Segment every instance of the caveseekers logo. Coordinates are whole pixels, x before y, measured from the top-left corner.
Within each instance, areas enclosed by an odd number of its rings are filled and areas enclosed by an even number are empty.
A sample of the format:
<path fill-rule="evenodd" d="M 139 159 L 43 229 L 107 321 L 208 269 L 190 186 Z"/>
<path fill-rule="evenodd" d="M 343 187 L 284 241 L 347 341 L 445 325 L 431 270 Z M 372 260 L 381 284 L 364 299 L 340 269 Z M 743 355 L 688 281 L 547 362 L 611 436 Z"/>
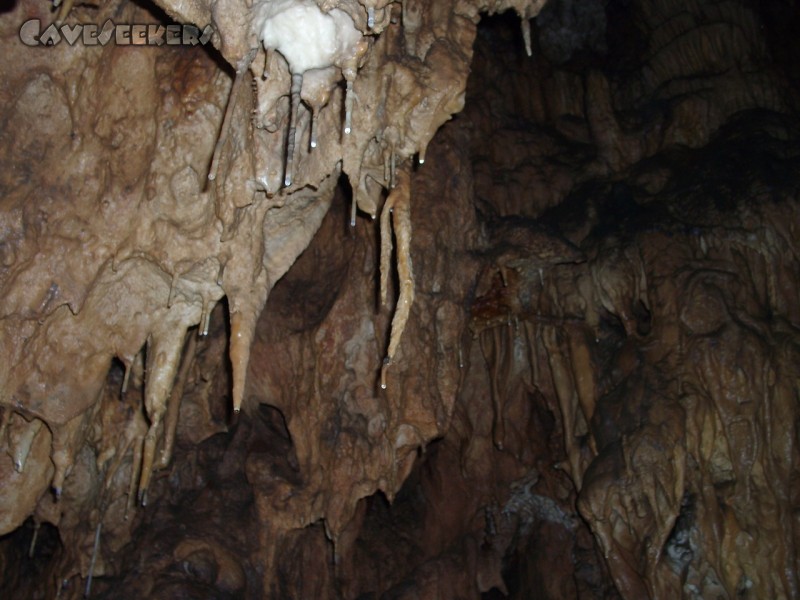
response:
<path fill-rule="evenodd" d="M 151 24 L 115 24 L 110 18 L 101 27 L 96 24 L 65 24 L 59 25 L 51 24 L 42 30 L 40 19 L 31 19 L 23 24 L 19 32 L 20 39 L 26 46 L 55 46 L 63 42 L 71 46 L 80 43 L 87 46 L 104 46 L 112 42 L 117 45 L 161 46 L 166 45 L 175 46 L 180 45 L 189 46 L 204 45 L 209 42 L 213 33 L 212 25 L 208 25 L 201 31 L 197 26 L 174 24 L 167 25 Z"/>

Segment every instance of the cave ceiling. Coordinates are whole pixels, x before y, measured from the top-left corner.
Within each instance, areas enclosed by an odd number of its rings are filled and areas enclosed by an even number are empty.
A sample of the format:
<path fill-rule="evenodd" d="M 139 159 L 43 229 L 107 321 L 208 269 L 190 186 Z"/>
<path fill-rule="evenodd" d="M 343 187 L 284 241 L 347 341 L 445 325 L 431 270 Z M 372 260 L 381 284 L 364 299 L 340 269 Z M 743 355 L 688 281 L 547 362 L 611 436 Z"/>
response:
<path fill-rule="evenodd" d="M 101 2 L 20 0 L 0 4 L 0 411 L 0 598 L 799 598 L 798 390 L 800 385 L 800 233 L 799 8 L 792 2 L 640 0 L 173 0 Z"/>

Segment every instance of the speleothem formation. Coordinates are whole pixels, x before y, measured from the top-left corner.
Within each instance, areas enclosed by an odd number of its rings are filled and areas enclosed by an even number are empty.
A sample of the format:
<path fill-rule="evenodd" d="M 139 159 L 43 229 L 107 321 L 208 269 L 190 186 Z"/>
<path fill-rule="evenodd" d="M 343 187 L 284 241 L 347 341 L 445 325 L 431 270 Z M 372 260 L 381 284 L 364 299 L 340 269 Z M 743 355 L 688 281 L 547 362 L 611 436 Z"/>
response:
<path fill-rule="evenodd" d="M 0 11 L 0 225 L 0 573 L 0 596 L 56 598 L 794 598 L 798 596 L 798 387 L 800 383 L 800 263 L 798 82 L 800 10 L 792 2 L 640 0 L 302 0 L 74 3 L 19 0 Z M 211 25 L 209 44 L 156 46 L 136 43 L 25 45 L 19 28 L 31 19 L 62 24 Z"/>

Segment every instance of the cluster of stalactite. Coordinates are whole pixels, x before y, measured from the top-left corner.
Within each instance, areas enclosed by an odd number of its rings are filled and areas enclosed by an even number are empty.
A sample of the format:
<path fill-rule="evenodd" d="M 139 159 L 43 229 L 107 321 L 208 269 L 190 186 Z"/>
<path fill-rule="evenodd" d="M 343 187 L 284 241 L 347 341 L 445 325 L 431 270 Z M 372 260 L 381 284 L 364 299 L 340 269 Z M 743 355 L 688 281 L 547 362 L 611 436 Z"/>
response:
<path fill-rule="evenodd" d="M 574 482 L 576 508 L 595 534 L 618 592 L 625 597 L 794 597 L 797 593 L 796 486 L 791 474 L 799 458 L 796 438 L 798 311 L 793 300 L 798 276 L 796 150 L 797 122 L 787 115 L 797 96 L 769 57 L 768 42 L 757 32 L 759 19 L 751 7 L 716 4 L 711 14 L 665 2 L 642 7 L 607 27 L 630 34 L 646 50 L 635 59 L 609 38 L 609 53 L 634 70 L 615 75 L 592 69 L 581 78 L 566 70 L 554 75 L 535 64 L 540 89 L 515 105 L 529 123 L 548 123 L 558 131 L 538 129 L 552 159 L 521 152 L 507 158 L 501 174 L 488 158 L 501 146 L 523 147 L 533 134 L 494 126 L 490 144 L 477 148 L 476 189 L 487 219 L 487 238 L 499 237 L 486 254 L 470 326 L 490 371 L 494 444 L 516 453 L 526 437 L 518 416 L 532 396 L 546 402 L 560 423 L 565 453 L 556 467 Z M 623 92 L 631 82 L 671 108 L 654 112 L 629 135 L 621 124 L 625 110 L 642 116 L 641 97 Z M 702 71 L 717 83 L 699 95 L 696 81 L 674 75 Z M 517 95 L 530 88 L 530 79 L 508 75 Z M 523 181 L 538 180 L 530 202 L 521 201 Z M 585 164 L 583 182 L 568 179 L 577 161 Z M 574 150 L 591 139 L 597 154 Z M 560 162 L 572 150 L 572 169 Z M 485 109 L 503 101 L 490 96 Z M 556 92 L 567 85 L 571 97 Z M 736 35 L 725 29 L 736 22 Z"/>
<path fill-rule="evenodd" d="M 514 8 L 528 21 L 540 7 L 535 1 L 510 4 L 408 2 L 404 4 L 308 1 L 162 3 L 160 7 L 177 20 L 214 28 L 212 42 L 234 71 L 230 74 L 201 49 L 67 44 L 45 49 L 20 45 L 18 32 L 22 17 L 53 21 L 48 3 L 30 0 L 3 14 L 0 35 L 8 60 L 4 68 L 3 175 L 2 349 L 7 359 L 0 370 L 3 440 L 10 460 L 2 465 L 3 493 L 2 532 L 12 531 L 29 516 L 62 527 L 92 504 L 93 537 L 101 538 L 102 525 L 124 498 L 124 516 L 147 501 L 154 473 L 170 464 L 179 423 L 181 396 L 195 361 L 196 336 L 207 337 L 215 308 L 223 299 L 229 323 L 229 352 L 216 369 L 231 361 L 231 412 L 238 413 L 244 403 L 251 348 L 257 322 L 271 289 L 308 245 L 327 212 L 341 173 L 349 179 L 354 197 L 350 225 L 356 226 L 356 208 L 375 218 L 385 202 L 381 280 L 388 283 L 393 234 L 397 240 L 398 296 L 388 344 L 377 344 L 381 388 L 391 387 L 393 365 L 414 298 L 410 221 L 412 193 L 407 174 L 412 162 L 424 163 L 428 144 L 438 128 L 462 107 L 478 13 Z M 54 20 L 65 26 L 81 22 L 153 23 L 164 17 L 123 1 L 92 8 L 65 1 Z M 328 531 L 335 539 L 358 498 L 381 488 L 392 494 L 411 465 L 407 461 L 347 493 L 343 506 L 315 509 L 310 519 L 327 518 Z M 80 552 L 62 576 L 104 571 L 94 552 Z M 88 450 L 94 454 L 90 491 L 65 493 L 71 476 L 76 487 Z M 109 370 L 120 365 L 124 374 L 119 384 L 125 407 L 107 404 Z M 437 434 L 438 426 L 426 435 L 399 433 L 411 450 Z"/>
<path fill-rule="evenodd" d="M 490 372 L 493 419 L 492 438 L 495 446 L 519 453 L 526 443 L 517 416 L 533 394 L 546 400 L 561 424 L 565 459 L 557 465 L 574 483 L 579 511 L 596 536 L 619 592 L 625 597 L 793 597 L 797 594 L 795 501 L 797 486 L 792 474 L 800 458 L 797 442 L 798 308 L 794 300 L 800 267 L 796 238 L 799 219 L 794 172 L 800 156 L 793 147 L 798 131 L 791 119 L 755 111 L 734 117 L 705 148 L 662 158 L 637 170 L 635 178 L 594 188 L 579 218 L 560 207 L 547 212 L 536 223 L 516 217 L 499 217 L 488 223 L 492 234 L 500 231 L 505 244 L 492 244 L 479 296 L 473 305 L 471 327 Z M 562 234 L 543 228 L 542 222 L 570 224 Z M 657 177 L 662 169 L 681 176 Z"/>
<path fill-rule="evenodd" d="M 3 593 L 35 588 L 42 595 L 313 597 L 471 597 L 498 592 L 522 596 L 539 589 L 546 597 L 796 597 L 796 438 L 798 365 L 797 125 L 789 115 L 797 99 L 760 24 L 782 12 L 738 2 L 602 3 L 375 1 L 160 2 L 170 18 L 213 27 L 215 50 L 115 46 L 28 48 L 18 43 L 20 16 L 53 19 L 46 2 L 25 0 L 0 16 L 0 48 L 5 53 L 0 184 L 0 345 L 7 360 L 0 367 L 0 526 Z M 158 10 L 119 1 L 97 7 L 64 2 L 58 21 L 157 22 Z M 481 14 L 513 13 L 475 40 Z M 466 87 L 475 44 L 481 73 Z"/>

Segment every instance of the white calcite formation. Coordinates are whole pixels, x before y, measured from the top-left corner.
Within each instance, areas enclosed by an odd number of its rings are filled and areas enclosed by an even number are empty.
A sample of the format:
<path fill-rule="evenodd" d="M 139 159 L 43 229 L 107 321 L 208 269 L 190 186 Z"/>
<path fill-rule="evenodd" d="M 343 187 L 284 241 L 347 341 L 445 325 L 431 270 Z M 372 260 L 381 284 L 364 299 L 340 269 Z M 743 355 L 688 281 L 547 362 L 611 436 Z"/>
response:
<path fill-rule="evenodd" d="M 345 101 L 344 133 L 349 135 L 351 128 L 352 96 L 352 84 L 358 62 L 367 47 L 366 42 L 348 14 L 335 8 L 326 13 L 312 0 L 277 0 L 262 4 L 261 14 L 256 18 L 254 27 L 266 51 L 277 50 L 287 61 L 292 76 L 291 99 L 291 113 L 288 136 L 284 185 L 288 188 L 292 183 L 292 167 L 296 141 L 296 123 L 304 77 L 309 73 L 311 93 L 306 96 L 310 105 L 318 108 L 312 99 L 321 97 L 328 99 L 337 73 L 343 72 L 347 80 L 347 90 Z M 317 147 L 312 130 L 310 147 Z M 317 105 L 325 102 L 318 100 Z"/>

